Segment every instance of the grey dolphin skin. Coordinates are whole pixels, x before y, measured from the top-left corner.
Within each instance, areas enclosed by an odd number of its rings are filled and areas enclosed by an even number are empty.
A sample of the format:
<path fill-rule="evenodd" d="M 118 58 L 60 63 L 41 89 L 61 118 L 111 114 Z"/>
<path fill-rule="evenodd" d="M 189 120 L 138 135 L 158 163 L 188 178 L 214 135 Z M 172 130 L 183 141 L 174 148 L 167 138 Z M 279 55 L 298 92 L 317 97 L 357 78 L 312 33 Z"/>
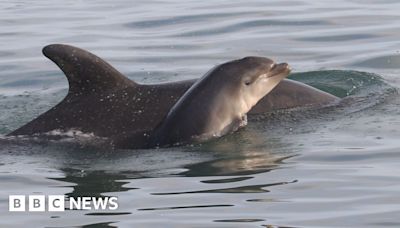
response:
<path fill-rule="evenodd" d="M 53 44 L 43 48 L 43 54 L 57 64 L 67 77 L 69 85 L 68 95 L 57 105 L 30 122 L 10 133 L 9 135 L 30 135 L 44 133 L 57 129 L 63 131 L 75 129 L 102 137 L 117 137 L 121 139 L 128 138 L 133 132 L 150 132 L 155 129 L 182 95 L 198 80 L 196 79 L 169 83 L 148 85 L 139 84 L 127 78 L 106 62 L 92 53 L 69 45 Z M 326 104 L 339 99 L 327 93 L 301 83 L 285 79 L 280 82 L 271 92 L 264 97 L 250 110 L 249 114 L 260 114 L 279 109 L 285 109 L 300 106 Z"/>
<path fill-rule="evenodd" d="M 291 72 L 287 63 L 276 64 L 271 60 L 267 58 L 257 57 L 247 57 L 242 59 L 233 61 L 219 65 L 196 82 L 177 102 L 171 109 L 166 117 L 156 129 L 150 140 L 150 147 L 168 146 L 185 143 L 199 142 L 224 135 L 233 132 L 247 124 L 247 112 L 262 98 L 267 94 L 284 78 Z"/>

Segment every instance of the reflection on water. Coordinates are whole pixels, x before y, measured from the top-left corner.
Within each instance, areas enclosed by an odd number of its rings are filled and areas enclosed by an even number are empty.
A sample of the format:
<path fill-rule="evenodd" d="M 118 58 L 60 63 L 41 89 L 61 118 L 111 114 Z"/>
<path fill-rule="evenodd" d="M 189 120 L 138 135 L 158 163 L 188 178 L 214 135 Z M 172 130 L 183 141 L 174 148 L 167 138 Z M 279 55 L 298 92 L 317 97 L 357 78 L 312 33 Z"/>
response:
<path fill-rule="evenodd" d="M 282 182 L 269 184 L 259 185 L 254 185 L 237 187 L 233 188 L 217 189 L 213 189 L 198 191 L 179 192 L 167 193 L 153 193 L 153 195 L 170 195 L 183 194 L 204 193 L 259 193 L 270 192 L 264 188 L 278 185 L 282 185 L 291 183 L 295 183 L 297 181 L 293 181 L 291 182 Z"/>
<path fill-rule="evenodd" d="M 97 197 L 118 196 L 120 207 L 117 211 L 103 211 L 99 212 L 89 211 L 66 211 L 64 215 L 54 217 L 60 220 L 83 213 L 84 215 L 102 219 L 111 216 L 117 219 L 132 215 L 138 212 L 144 212 L 195 210 L 226 208 L 233 208 L 237 206 L 237 200 L 229 197 L 222 201 L 217 200 L 203 201 L 203 195 L 216 195 L 268 194 L 275 186 L 291 184 L 297 180 L 282 181 L 272 180 L 254 181 L 256 174 L 262 174 L 281 167 L 289 156 L 281 156 L 277 154 L 259 151 L 247 151 L 253 144 L 244 145 L 228 140 L 199 146 L 180 148 L 188 151 L 170 151 L 165 149 L 155 150 L 151 152 L 143 151 L 101 151 L 85 148 L 81 149 L 64 147 L 69 144 L 45 145 L 47 146 L 33 145 L 28 148 L 24 145 L 19 145 L 20 149 L 25 148 L 17 153 L 9 153 L 1 154 L 5 162 L 0 169 L 13 167 L 19 160 L 24 162 L 24 172 L 30 172 L 38 178 L 58 182 L 57 188 L 64 189 L 62 193 L 69 197 L 90 196 Z M 41 173 L 36 167 L 46 166 L 57 171 L 57 175 L 48 175 L 49 173 Z M 251 217 L 233 219 L 232 222 L 252 222 L 265 220 Z M 111 222 L 93 223 L 93 227 L 113 227 Z M 55 194 L 54 189 L 50 188 L 39 192 L 43 194 Z M 17 165 L 14 170 L 9 170 L 8 174 L 20 171 L 21 167 Z M 213 219 L 217 222 L 227 222 L 231 219 Z M 182 161 L 176 166 L 172 164 L 178 160 Z M 58 148 L 56 153 L 48 147 L 53 148 Z M 125 203 L 128 198 L 132 198 L 130 203 Z M 6 181 L 5 176 L 1 175 L 1 180 Z M 187 198 L 190 194 L 196 196 Z M 92 226 L 80 224 L 84 227 Z M 240 138 L 241 136 L 231 136 Z M 232 149 L 231 153 L 227 152 Z"/>
<path fill-rule="evenodd" d="M 78 170 L 69 168 L 59 169 L 64 173 L 65 177 L 59 178 L 49 178 L 51 179 L 69 183 L 72 185 L 68 185 L 64 187 L 72 187 L 73 191 L 69 193 L 65 194 L 69 197 L 78 197 L 82 196 L 97 197 L 102 197 L 107 196 L 107 193 L 112 192 L 120 192 L 127 191 L 135 188 L 127 188 L 122 186 L 128 182 L 121 181 L 127 178 L 124 174 L 107 174 L 105 170 L 99 170 L 86 172 L 82 170 Z"/>
<path fill-rule="evenodd" d="M 133 164 L 125 161 L 136 160 L 136 163 L 149 164 L 159 161 L 151 158 L 144 154 L 137 153 L 131 153 L 127 151 L 102 151 L 101 154 L 85 149 L 64 150 L 56 156 L 57 161 L 53 161 L 56 168 L 63 173 L 63 177 L 50 177 L 49 179 L 58 181 L 65 183 L 64 187 L 70 187 L 74 190 L 65 194 L 70 197 L 85 196 L 91 196 L 95 197 L 106 196 L 112 192 L 124 192 L 136 189 L 139 187 L 126 187 L 126 183 L 134 183 L 135 179 L 152 178 L 172 175 L 182 177 L 202 177 L 201 183 L 219 185 L 223 185 L 229 183 L 242 182 L 253 178 L 252 175 L 259 173 L 265 173 L 278 168 L 283 165 L 285 160 L 293 157 L 293 155 L 283 156 L 263 151 L 246 151 L 246 148 L 239 149 L 239 146 L 229 152 L 227 148 L 232 148 L 237 143 L 230 141 L 224 141 L 220 142 L 214 142 L 213 145 L 199 146 L 192 148 L 186 148 L 191 151 L 185 152 L 168 154 L 168 151 L 156 150 L 153 152 L 152 156 L 162 157 L 162 162 L 167 164 L 178 159 L 186 160 L 190 164 L 183 165 L 184 171 L 179 169 L 163 175 L 164 170 L 169 168 L 161 164 L 153 164 L 144 169 Z M 196 193 L 246 193 L 269 192 L 264 188 L 272 186 L 286 184 L 296 182 L 292 181 L 290 182 L 284 182 L 268 183 L 260 185 L 248 185 L 231 188 L 209 189 L 205 190 L 167 193 L 151 193 L 155 195 L 183 194 Z M 212 156 L 203 156 L 204 153 L 208 154 L 212 153 Z M 193 156 L 197 156 L 194 160 L 189 158 Z M 221 151 L 217 148 L 225 148 Z M 36 153 L 43 153 L 43 151 L 39 151 Z M 41 154 L 42 157 L 49 156 Z M 101 166 L 107 163 L 106 167 Z M 209 149 L 209 153 L 204 151 Z M 24 159 L 29 159 L 29 155 Z M 89 166 L 87 162 L 91 163 Z"/>
<path fill-rule="evenodd" d="M 108 222 L 104 223 L 98 223 L 86 225 L 80 226 L 83 228 L 115 228 L 119 227 L 117 226 L 110 225 L 114 222 Z"/>
<path fill-rule="evenodd" d="M 184 167 L 189 169 L 181 174 L 185 176 L 220 176 L 243 175 L 249 175 L 259 173 L 267 172 L 274 169 L 278 168 L 279 164 L 281 164 L 283 160 L 292 157 L 290 156 L 286 156 L 284 157 L 276 155 L 271 154 L 265 151 L 254 152 L 250 152 L 246 151 L 238 154 L 234 157 L 232 157 L 231 153 L 229 157 L 224 157 L 213 160 L 195 164 Z M 234 181 L 237 179 L 233 179 Z"/>

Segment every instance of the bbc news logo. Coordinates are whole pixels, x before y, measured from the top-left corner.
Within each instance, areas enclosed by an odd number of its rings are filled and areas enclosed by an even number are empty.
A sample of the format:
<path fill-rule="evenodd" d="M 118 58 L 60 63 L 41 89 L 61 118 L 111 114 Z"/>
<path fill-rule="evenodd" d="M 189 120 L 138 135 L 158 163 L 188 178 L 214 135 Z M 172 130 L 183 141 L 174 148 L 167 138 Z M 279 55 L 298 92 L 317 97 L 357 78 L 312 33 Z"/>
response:
<path fill-rule="evenodd" d="M 51 212 L 63 211 L 68 210 L 114 210 L 118 209 L 118 197 L 69 197 L 67 201 L 64 195 L 48 195 L 46 200 L 46 195 L 31 195 L 27 196 L 23 195 L 9 195 L 9 212 L 19 212 L 23 211 L 36 212 L 45 212 L 47 208 L 47 210 Z"/>

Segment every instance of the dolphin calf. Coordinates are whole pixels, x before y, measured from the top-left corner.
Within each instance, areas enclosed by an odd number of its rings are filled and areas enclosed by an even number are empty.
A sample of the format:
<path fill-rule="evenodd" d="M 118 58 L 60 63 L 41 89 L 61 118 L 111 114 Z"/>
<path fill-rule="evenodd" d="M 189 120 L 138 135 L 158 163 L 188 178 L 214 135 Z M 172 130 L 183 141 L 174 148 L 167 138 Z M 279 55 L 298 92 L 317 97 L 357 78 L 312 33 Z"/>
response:
<path fill-rule="evenodd" d="M 150 132 L 155 129 L 166 116 L 171 108 L 194 83 L 198 81 L 197 79 L 169 83 L 146 85 L 137 83 L 127 78 L 105 61 L 90 52 L 72 46 L 60 44 L 54 44 L 43 47 L 43 54 L 54 62 L 66 75 L 69 85 L 69 91 L 65 98 L 57 105 L 28 123 L 10 133 L 9 135 L 31 135 L 44 133 L 56 130 L 67 131 L 71 129 L 75 129 L 102 137 L 108 137 L 129 138 L 134 130 L 138 132 Z M 337 97 L 301 83 L 290 80 L 284 79 L 270 93 L 265 96 L 250 110 L 249 114 L 260 114 L 276 110 L 308 105 L 314 105 L 325 104 L 336 101 Z M 241 64 L 236 62 L 238 70 Z"/>
<path fill-rule="evenodd" d="M 290 70 L 287 63 L 275 64 L 271 59 L 260 57 L 245 57 L 245 58 L 222 64 L 212 70 L 196 82 L 177 102 L 170 110 L 166 117 L 155 130 L 150 140 L 150 147 L 168 146 L 185 143 L 199 142 L 224 135 L 233 132 L 247 124 L 247 112 L 262 98 L 267 94 L 284 78 L 288 76 Z"/>

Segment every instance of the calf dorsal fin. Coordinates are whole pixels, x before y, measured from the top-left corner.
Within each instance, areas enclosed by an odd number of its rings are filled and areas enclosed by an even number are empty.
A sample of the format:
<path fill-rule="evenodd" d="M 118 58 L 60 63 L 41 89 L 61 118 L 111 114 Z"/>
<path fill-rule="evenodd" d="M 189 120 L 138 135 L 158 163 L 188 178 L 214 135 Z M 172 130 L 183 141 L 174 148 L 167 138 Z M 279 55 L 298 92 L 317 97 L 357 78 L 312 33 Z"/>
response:
<path fill-rule="evenodd" d="M 45 46 L 42 51 L 44 55 L 57 64 L 67 77 L 69 84 L 69 91 L 68 95 L 73 94 L 74 96 L 87 94 L 90 93 L 99 93 L 99 92 L 117 87 L 120 87 L 136 85 L 137 84 L 123 75 L 104 60 L 93 54 L 84 50 L 69 45 L 57 44 Z"/>

